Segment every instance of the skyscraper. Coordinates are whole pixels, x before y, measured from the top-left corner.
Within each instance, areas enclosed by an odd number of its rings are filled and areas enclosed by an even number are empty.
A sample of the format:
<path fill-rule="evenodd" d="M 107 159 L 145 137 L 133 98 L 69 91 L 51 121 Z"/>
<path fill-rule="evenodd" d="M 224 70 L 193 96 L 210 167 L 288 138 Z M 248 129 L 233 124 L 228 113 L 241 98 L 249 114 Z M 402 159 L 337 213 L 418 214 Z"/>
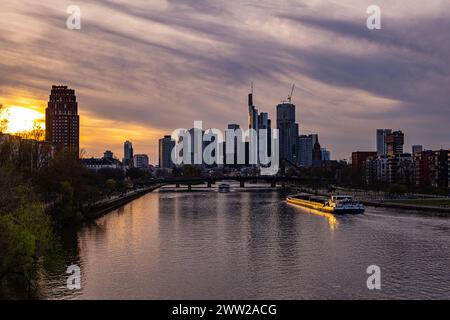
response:
<path fill-rule="evenodd" d="M 170 135 L 166 135 L 161 139 L 159 139 L 159 167 L 162 168 L 173 168 L 174 164 L 171 157 L 172 150 L 175 146 L 175 141 L 173 140 L 172 139 Z"/>
<path fill-rule="evenodd" d="M 312 166 L 313 162 L 313 150 L 315 145 L 318 140 L 318 134 L 313 134 L 309 135 L 300 135 L 298 138 L 298 144 L 299 148 L 298 157 L 298 161 L 301 166 Z"/>
<path fill-rule="evenodd" d="M 385 140 L 387 135 L 392 133 L 392 129 L 377 129 L 376 134 L 377 151 L 377 155 L 380 156 L 387 155 L 387 147 L 386 142 Z"/>
<path fill-rule="evenodd" d="M 257 132 L 258 128 L 258 111 L 254 105 L 253 102 L 253 83 L 251 87 L 251 91 L 248 95 L 248 128 L 251 129 L 255 129 Z"/>
<path fill-rule="evenodd" d="M 127 140 L 127 141 L 124 142 L 124 151 L 123 164 L 126 166 L 132 166 L 133 162 L 133 149 L 132 142 L 131 142 Z"/>
<path fill-rule="evenodd" d="M 53 144 L 57 147 L 70 149 L 77 157 L 79 150 L 79 126 L 78 105 L 76 100 L 75 91 L 65 86 L 57 86 L 53 85 L 51 91 L 49 98 L 48 106 L 46 110 L 46 141 L 47 141 Z"/>
<path fill-rule="evenodd" d="M 233 167 L 237 167 L 239 166 L 238 161 L 238 143 L 241 141 L 238 141 L 238 137 L 237 136 L 232 139 L 234 140 L 227 140 L 226 136 L 224 137 L 225 141 L 223 148 L 224 162 L 227 166 Z M 228 125 L 227 129 L 235 131 L 240 129 L 240 128 L 239 124 L 228 124 Z M 226 148 L 227 144 L 231 145 L 235 145 L 231 153 L 227 156 L 227 152 Z M 232 159 L 231 161 L 227 161 L 227 157 Z"/>
<path fill-rule="evenodd" d="M 301 135 L 298 137 L 299 143 L 298 141 L 299 149 L 299 154 L 298 158 L 299 160 L 299 164 L 302 166 L 311 166 L 312 164 L 312 159 L 313 141 L 311 135 Z"/>
<path fill-rule="evenodd" d="M 265 143 L 268 156 L 269 155 L 271 155 L 271 133 L 272 135 L 271 128 L 271 121 L 268 117 L 268 113 L 264 112 L 261 112 L 258 116 L 258 140 L 259 138 L 259 130 L 264 129 L 265 129 L 267 133 L 266 138 L 267 136 L 267 139 Z M 259 149 L 259 145 L 258 143 L 258 147 Z"/>
<path fill-rule="evenodd" d="M 403 152 L 404 139 L 404 135 L 402 131 L 394 131 L 396 132 L 389 133 L 385 138 L 386 145 L 387 149 L 387 155 L 393 156 L 392 155 L 402 154 Z"/>
<path fill-rule="evenodd" d="M 280 159 L 286 159 L 293 162 L 297 158 L 296 151 L 297 142 L 298 136 L 298 126 L 295 122 L 295 105 L 291 103 L 282 103 L 277 105 L 277 128 L 279 131 L 279 153 Z"/>

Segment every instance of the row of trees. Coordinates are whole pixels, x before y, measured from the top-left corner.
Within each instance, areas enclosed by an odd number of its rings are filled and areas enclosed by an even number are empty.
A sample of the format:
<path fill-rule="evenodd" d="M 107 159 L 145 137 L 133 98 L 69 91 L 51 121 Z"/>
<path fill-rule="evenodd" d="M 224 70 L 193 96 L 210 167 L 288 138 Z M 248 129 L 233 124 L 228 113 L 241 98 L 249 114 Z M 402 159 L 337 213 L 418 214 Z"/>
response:
<path fill-rule="evenodd" d="M 113 192 L 123 192 L 133 185 L 131 177 L 142 177 L 143 173 L 133 170 L 126 174 L 119 170 L 110 169 L 93 172 L 85 169 L 78 157 L 69 151 L 60 151 L 53 155 L 47 150 L 50 146 L 43 142 L 44 131 L 36 126 L 32 131 L 14 136 L 3 133 L 5 122 L 0 124 L 0 298 L 27 297 L 36 292 L 40 271 L 63 267 L 60 263 L 61 248 L 58 235 L 68 226 L 72 226 L 83 220 L 83 213 L 88 210 L 90 204 L 110 196 Z"/>

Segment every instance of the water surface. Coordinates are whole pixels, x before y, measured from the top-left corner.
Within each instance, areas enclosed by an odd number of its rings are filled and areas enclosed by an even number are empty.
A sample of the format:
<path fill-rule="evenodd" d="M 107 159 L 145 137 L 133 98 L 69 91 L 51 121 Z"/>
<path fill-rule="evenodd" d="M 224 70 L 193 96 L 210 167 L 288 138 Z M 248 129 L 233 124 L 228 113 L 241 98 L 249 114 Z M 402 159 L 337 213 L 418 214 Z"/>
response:
<path fill-rule="evenodd" d="M 411 298 L 450 298 L 450 219 L 402 212 L 393 209 L 367 208 L 365 215 L 336 217 L 309 211 L 285 203 L 285 196 L 277 191 L 262 191 L 221 193 L 205 189 L 192 193 L 162 190 L 148 194 L 86 226 L 79 231 L 71 263 L 79 264 L 82 274 L 82 289 L 73 293 L 65 288 L 67 274 L 50 276 L 45 280 L 47 298 L 110 299 L 327 299 L 386 298 L 402 299 Z M 369 265 L 377 265 L 381 268 L 382 290 L 368 290 L 366 284 L 367 277 L 366 270 Z"/>

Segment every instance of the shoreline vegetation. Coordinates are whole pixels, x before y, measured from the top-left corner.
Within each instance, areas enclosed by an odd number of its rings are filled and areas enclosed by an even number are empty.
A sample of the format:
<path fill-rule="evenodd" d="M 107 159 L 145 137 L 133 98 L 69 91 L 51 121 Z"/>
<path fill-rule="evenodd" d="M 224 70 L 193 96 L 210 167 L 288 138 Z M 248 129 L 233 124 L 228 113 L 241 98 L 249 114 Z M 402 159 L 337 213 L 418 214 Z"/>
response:
<path fill-rule="evenodd" d="M 103 169 L 96 172 L 86 169 L 79 160 L 80 155 L 67 150 L 57 151 L 51 158 L 43 142 L 44 131 L 37 127 L 30 132 L 12 136 L 3 134 L 0 125 L 0 299 L 13 299 L 36 298 L 39 290 L 39 278 L 42 272 L 64 272 L 69 262 L 68 254 L 64 249 L 62 238 L 64 233 L 79 226 L 85 221 L 94 220 L 101 215 L 138 197 L 153 189 L 139 187 L 139 180 L 148 178 L 148 173 L 137 169 L 131 169 L 125 172 L 119 169 Z"/>

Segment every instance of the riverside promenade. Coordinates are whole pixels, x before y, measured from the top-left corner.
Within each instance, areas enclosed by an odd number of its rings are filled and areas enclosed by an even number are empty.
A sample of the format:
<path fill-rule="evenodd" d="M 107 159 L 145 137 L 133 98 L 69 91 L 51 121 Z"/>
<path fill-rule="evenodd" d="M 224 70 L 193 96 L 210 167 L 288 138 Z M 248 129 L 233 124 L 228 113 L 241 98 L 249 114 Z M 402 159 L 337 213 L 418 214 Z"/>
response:
<path fill-rule="evenodd" d="M 94 204 L 84 213 L 84 217 L 86 221 L 94 220 L 114 210 L 152 191 L 158 189 L 161 185 L 157 185 L 133 190 L 124 194 L 111 197 L 110 199 L 103 200 Z"/>

